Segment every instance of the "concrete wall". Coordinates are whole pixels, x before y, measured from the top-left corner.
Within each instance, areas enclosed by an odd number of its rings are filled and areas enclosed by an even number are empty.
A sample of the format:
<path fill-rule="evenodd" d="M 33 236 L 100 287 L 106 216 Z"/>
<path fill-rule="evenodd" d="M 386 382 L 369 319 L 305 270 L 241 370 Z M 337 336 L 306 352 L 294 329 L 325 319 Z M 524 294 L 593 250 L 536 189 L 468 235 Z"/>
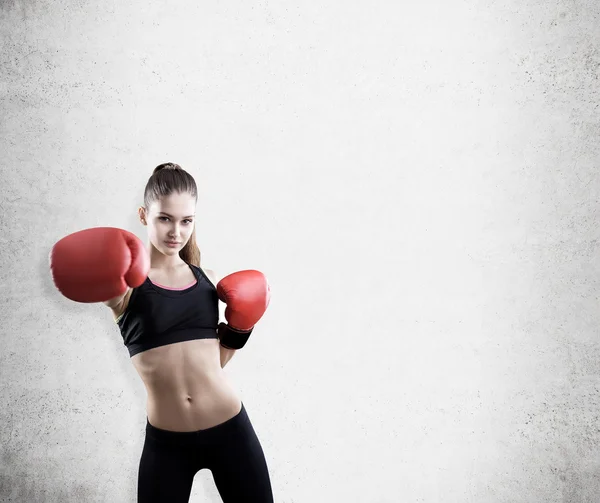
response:
<path fill-rule="evenodd" d="M 118 226 L 147 238 L 135 215 L 146 180 L 158 162 L 174 161 L 193 173 L 200 188 L 198 239 L 206 266 L 222 274 L 257 267 L 268 275 L 274 292 L 270 309 L 246 348 L 227 366 L 258 432 L 269 463 L 276 502 L 285 503 L 509 503 L 597 503 L 600 490 L 599 412 L 600 362 L 598 293 L 600 261 L 598 246 L 600 5 L 596 0 L 551 1 L 307 2 L 119 2 L 6 0 L 1 3 L 0 156 L 1 335 L 0 368 L 0 500 L 8 502 L 133 502 L 145 421 L 145 393 L 107 308 L 101 305 L 80 305 L 63 299 L 52 286 L 47 258 L 52 245 L 65 234 L 93 226 Z M 220 501 L 209 473 L 198 473 L 191 501 Z"/>

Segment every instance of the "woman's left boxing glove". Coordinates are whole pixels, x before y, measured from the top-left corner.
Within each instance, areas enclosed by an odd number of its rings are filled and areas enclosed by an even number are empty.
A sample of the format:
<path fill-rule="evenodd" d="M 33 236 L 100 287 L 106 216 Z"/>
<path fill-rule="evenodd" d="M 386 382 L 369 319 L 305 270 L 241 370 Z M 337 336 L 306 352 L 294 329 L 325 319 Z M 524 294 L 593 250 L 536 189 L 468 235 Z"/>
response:
<path fill-rule="evenodd" d="M 220 300 L 226 304 L 225 315 L 227 322 L 219 324 L 218 333 L 221 345 L 228 349 L 241 349 L 246 343 L 254 327 L 264 314 L 270 302 L 270 287 L 264 274 L 255 270 L 245 270 L 230 274 L 222 279 L 217 285 L 217 293 Z"/>

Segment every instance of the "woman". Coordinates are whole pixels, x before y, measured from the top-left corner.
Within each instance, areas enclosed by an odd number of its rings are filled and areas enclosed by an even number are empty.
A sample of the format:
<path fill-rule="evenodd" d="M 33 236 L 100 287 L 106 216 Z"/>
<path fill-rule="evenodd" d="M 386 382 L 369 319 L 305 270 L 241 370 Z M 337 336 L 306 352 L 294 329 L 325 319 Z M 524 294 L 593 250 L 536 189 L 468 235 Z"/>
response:
<path fill-rule="evenodd" d="M 148 252 L 134 235 L 121 229 L 107 228 L 88 229 L 68 236 L 54 246 L 51 258 L 53 276 L 58 289 L 69 298 L 82 302 L 103 302 L 111 309 L 133 363 L 147 389 L 147 420 L 145 442 L 140 461 L 138 477 L 138 503 L 171 503 L 188 502 L 195 473 L 204 468 L 211 470 L 217 489 L 225 503 L 244 502 L 273 502 L 269 473 L 262 448 L 241 400 L 229 382 L 223 368 L 237 350 L 242 348 L 269 303 L 269 287 L 263 275 L 257 271 L 241 271 L 223 278 L 218 284 L 212 271 L 200 268 L 200 255 L 195 236 L 196 184 L 192 176 L 176 164 L 166 163 L 156 167 L 144 190 L 144 205 L 138 212 L 141 223 L 148 228 Z M 225 317 L 229 323 L 219 323 L 219 298 L 226 304 Z M 118 274 L 113 273 L 117 263 Z"/>

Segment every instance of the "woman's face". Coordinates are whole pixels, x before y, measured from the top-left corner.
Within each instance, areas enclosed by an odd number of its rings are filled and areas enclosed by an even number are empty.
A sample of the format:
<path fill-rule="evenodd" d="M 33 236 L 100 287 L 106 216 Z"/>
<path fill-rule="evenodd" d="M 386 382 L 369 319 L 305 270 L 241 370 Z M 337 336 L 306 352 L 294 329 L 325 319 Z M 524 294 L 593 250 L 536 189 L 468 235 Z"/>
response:
<path fill-rule="evenodd" d="M 148 237 L 153 246 L 165 255 L 177 255 L 186 244 L 191 236 L 195 225 L 196 199 L 188 193 L 175 193 L 152 203 L 149 208 L 140 208 L 140 219 L 148 228 Z M 175 245 L 170 245 L 169 242 L 175 242 Z"/>

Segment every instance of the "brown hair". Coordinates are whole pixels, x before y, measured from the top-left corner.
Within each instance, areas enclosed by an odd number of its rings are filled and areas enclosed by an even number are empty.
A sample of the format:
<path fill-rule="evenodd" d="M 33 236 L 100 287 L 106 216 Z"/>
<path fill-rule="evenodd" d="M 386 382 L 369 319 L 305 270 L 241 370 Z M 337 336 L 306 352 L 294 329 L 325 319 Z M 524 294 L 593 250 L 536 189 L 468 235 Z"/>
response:
<path fill-rule="evenodd" d="M 155 168 L 146 185 L 144 192 L 144 204 L 147 211 L 151 203 L 174 193 L 188 193 L 197 200 L 198 196 L 197 187 L 194 178 L 177 164 L 173 163 L 164 163 L 159 165 Z M 179 253 L 180 258 L 186 262 L 194 265 L 200 268 L 201 253 L 196 241 L 196 230 L 194 225 L 194 229 L 188 241 L 183 249 Z"/>

